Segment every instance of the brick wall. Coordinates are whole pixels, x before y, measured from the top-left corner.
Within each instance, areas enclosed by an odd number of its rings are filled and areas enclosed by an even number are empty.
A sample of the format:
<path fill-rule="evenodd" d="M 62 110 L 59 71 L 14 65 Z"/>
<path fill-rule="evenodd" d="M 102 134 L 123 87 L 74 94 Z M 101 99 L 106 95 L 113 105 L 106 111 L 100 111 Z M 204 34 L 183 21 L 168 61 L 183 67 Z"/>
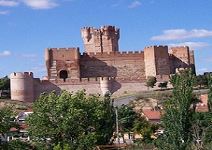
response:
<path fill-rule="evenodd" d="M 170 62 L 169 58 L 168 47 L 166 46 L 149 46 L 151 47 L 146 47 L 144 50 L 144 57 L 145 67 L 146 77 L 151 76 L 165 75 L 169 75 L 170 73 Z"/>
<path fill-rule="evenodd" d="M 95 53 L 89 53 L 89 55 L 85 54 L 81 56 L 80 63 L 81 73 L 81 77 L 100 77 L 107 76 L 116 77 L 116 79 L 131 80 L 144 80 L 145 78 L 144 63 L 144 56 L 143 52 L 121 52 L 123 53 L 118 52 L 115 52 L 111 53 L 99 53 L 93 54 Z"/>

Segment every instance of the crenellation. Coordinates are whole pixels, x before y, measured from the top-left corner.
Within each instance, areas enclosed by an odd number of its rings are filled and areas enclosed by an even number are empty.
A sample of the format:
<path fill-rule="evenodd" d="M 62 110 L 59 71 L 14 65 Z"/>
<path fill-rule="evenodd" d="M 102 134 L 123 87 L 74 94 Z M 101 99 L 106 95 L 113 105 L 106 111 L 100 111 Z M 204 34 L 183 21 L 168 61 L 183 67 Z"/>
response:
<path fill-rule="evenodd" d="M 20 72 L 15 72 L 10 75 L 12 78 L 33 78 L 33 73 L 31 72 L 22 72 L 24 73 Z"/>

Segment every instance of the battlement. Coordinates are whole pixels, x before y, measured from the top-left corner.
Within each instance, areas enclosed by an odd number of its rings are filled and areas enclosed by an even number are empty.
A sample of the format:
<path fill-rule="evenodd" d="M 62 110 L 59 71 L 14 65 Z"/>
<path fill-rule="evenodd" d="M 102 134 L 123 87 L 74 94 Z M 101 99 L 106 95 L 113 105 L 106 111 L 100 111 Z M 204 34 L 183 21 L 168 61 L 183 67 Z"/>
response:
<path fill-rule="evenodd" d="M 78 47 L 74 47 L 72 48 L 48 48 L 46 51 L 45 57 L 46 61 L 49 61 L 51 55 L 51 60 L 70 60 L 70 59 L 72 60 L 79 59 L 79 49 Z"/>
<path fill-rule="evenodd" d="M 94 57 L 103 56 L 107 57 L 114 56 L 112 57 L 117 56 L 134 56 L 139 55 L 145 53 L 142 51 L 116 51 L 112 52 L 100 52 L 94 53 L 96 52 L 90 52 L 88 53 L 84 52 L 81 56 L 81 57 L 88 56 Z"/>
<path fill-rule="evenodd" d="M 101 29 L 110 30 L 115 30 L 116 29 L 115 26 L 107 25 L 103 26 L 101 26 Z"/>
<path fill-rule="evenodd" d="M 51 51 L 49 50 L 56 51 L 79 51 L 79 48 L 77 47 L 73 47 L 69 48 L 47 48 L 47 50 L 48 50 Z"/>
<path fill-rule="evenodd" d="M 173 54 L 176 53 L 180 54 L 178 53 L 183 53 L 187 52 L 185 53 L 189 52 L 189 47 L 187 46 L 174 46 L 176 47 L 171 47 L 169 48 L 169 52 Z"/>
<path fill-rule="evenodd" d="M 87 78 L 71 79 L 66 79 L 65 83 L 63 79 L 57 79 L 49 82 L 59 85 L 77 85 L 92 84 L 99 84 L 101 80 L 102 81 L 109 81 L 115 78 L 116 77 L 87 77 Z M 44 80 L 39 81 L 42 83 L 43 83 L 47 82 Z"/>
<path fill-rule="evenodd" d="M 119 47 L 118 46 L 118 42 L 120 35 L 120 30 L 114 26 L 110 26 L 110 25 L 108 26 L 103 26 L 97 29 L 92 27 L 87 27 L 81 28 L 81 35 L 83 39 L 85 50 L 87 52 L 105 52 L 118 51 Z"/>
<path fill-rule="evenodd" d="M 168 46 L 164 45 L 154 45 L 152 46 L 147 46 L 143 49 L 156 48 L 168 48 Z"/>
<path fill-rule="evenodd" d="M 114 26 L 102 26 L 100 29 L 103 35 L 110 36 L 108 35 L 113 34 L 118 35 L 118 39 L 119 37 L 119 32 L 120 30 Z"/>
<path fill-rule="evenodd" d="M 117 28 L 114 26 L 108 25 L 104 25 L 106 26 L 102 26 L 99 28 L 89 27 L 85 27 L 81 28 L 81 31 L 117 31 L 115 32 L 119 31 L 119 28 Z"/>
<path fill-rule="evenodd" d="M 15 72 L 11 74 L 10 77 L 11 78 L 33 78 L 33 73 L 31 72 Z"/>

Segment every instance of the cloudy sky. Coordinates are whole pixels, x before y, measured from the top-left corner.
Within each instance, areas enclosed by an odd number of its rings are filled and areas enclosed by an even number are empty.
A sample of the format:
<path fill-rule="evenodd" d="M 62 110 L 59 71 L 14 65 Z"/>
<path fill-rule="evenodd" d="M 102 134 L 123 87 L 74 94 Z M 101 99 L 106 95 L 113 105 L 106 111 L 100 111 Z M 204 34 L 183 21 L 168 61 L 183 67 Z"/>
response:
<path fill-rule="evenodd" d="M 202 73 L 208 71 L 212 71 L 212 13 L 212 0 L 0 0 L 0 77 L 10 74 L 11 72 L 24 71 L 33 71 L 36 77 L 41 77 L 46 74 L 44 64 L 44 49 L 51 47 L 79 47 L 83 52 L 82 40 L 80 34 L 80 28 L 87 26 L 99 27 L 102 25 L 115 25 L 121 29 L 120 50 L 143 50 L 144 46 L 155 45 L 169 45 L 173 46 L 180 45 L 187 45 L 195 50 L 195 56 L 197 73 Z"/>

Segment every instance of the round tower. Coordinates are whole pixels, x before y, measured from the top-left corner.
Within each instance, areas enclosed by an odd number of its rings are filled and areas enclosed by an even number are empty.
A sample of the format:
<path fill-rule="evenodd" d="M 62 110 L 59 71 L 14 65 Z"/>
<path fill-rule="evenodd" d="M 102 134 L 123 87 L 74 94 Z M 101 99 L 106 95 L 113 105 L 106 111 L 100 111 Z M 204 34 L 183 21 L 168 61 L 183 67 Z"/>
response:
<path fill-rule="evenodd" d="M 22 73 L 18 72 L 20 73 L 12 73 L 10 76 L 11 92 L 11 99 L 14 100 L 28 102 L 33 102 L 34 100 L 34 90 L 33 77 L 33 73 L 31 72 L 26 72 Z"/>
<path fill-rule="evenodd" d="M 102 93 L 102 95 L 104 95 L 111 92 L 111 83 L 109 77 L 103 77 L 101 78 L 100 79 L 100 86 Z"/>

